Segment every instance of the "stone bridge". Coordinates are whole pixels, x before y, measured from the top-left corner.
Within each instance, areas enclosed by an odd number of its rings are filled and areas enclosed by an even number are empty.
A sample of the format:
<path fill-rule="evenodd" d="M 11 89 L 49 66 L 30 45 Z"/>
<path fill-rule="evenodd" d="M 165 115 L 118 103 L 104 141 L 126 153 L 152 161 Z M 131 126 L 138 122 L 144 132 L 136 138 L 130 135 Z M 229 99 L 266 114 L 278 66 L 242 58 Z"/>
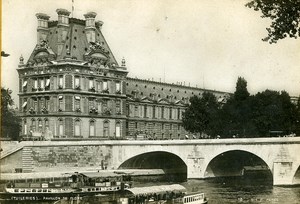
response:
<path fill-rule="evenodd" d="M 285 137 L 283 138 L 263 138 L 241 139 L 179 140 L 125 140 L 103 141 L 96 140 L 90 141 L 26 141 L 12 144 L 2 143 L 3 149 L 1 153 L 1 169 L 2 173 L 11 173 L 17 170 L 24 172 L 56 171 L 64 169 L 78 169 L 82 168 L 89 169 L 126 169 L 130 168 L 137 169 L 142 169 L 161 168 L 167 171 L 177 171 L 180 173 L 185 173 L 188 179 L 196 178 L 201 179 L 210 177 L 229 176 L 236 176 L 241 175 L 241 171 L 246 167 L 256 166 L 261 167 L 270 173 L 274 185 L 291 185 L 300 184 L 300 156 L 298 155 L 300 150 L 300 137 Z"/>

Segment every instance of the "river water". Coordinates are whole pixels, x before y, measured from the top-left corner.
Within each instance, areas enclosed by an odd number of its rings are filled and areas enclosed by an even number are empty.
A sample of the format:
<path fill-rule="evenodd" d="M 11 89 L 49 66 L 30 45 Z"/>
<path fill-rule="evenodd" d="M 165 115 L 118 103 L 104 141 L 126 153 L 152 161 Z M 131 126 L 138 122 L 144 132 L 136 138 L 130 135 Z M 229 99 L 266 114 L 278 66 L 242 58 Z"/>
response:
<path fill-rule="evenodd" d="M 243 179 L 239 177 L 237 178 L 225 178 L 221 179 L 201 180 L 188 180 L 187 182 L 179 183 L 187 188 L 188 192 L 199 191 L 204 192 L 209 200 L 209 204 L 224 204 L 241 203 L 239 204 L 248 203 L 255 203 L 264 204 L 262 203 L 273 204 L 285 203 L 292 204 L 300 204 L 300 186 L 296 187 L 282 187 L 272 186 L 272 184 L 263 180 L 255 179 Z M 163 184 L 167 183 L 148 183 L 146 184 L 136 184 L 136 187 L 140 185 L 143 186 L 147 185 L 147 186 Z"/>

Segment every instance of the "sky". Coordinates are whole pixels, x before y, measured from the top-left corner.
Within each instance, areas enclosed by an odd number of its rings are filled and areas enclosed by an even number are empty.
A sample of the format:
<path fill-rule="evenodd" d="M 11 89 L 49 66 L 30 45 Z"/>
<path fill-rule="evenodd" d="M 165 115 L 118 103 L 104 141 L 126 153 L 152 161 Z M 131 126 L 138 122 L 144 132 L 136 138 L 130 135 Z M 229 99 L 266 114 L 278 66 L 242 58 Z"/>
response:
<path fill-rule="evenodd" d="M 279 91 L 285 90 L 292 96 L 300 96 L 300 39 L 284 39 L 275 44 L 270 44 L 261 40 L 267 35 L 266 27 L 270 24 L 270 20 L 261 18 L 261 13 L 245 7 L 247 0 L 114 0 L 88 0 L 82 1 L 74 0 L 74 11 L 71 15 L 75 18 L 84 19 L 83 14 L 92 11 L 97 13 L 96 19 L 104 22 L 102 31 L 115 57 L 120 64 L 124 56 L 130 77 L 135 77 L 171 83 L 181 82 L 187 85 L 214 90 L 229 92 L 234 92 L 238 76 L 244 77 L 248 83 L 248 91 L 252 94 L 269 89 Z M 72 12 L 72 0 L 62 0 L 58 1 L 48 0 L 2 0 L 2 49 L 11 55 L 2 59 L 1 76 L 1 85 L 12 90 L 14 100 L 18 102 L 18 75 L 17 70 L 20 55 L 27 61 L 37 42 L 36 37 L 37 20 L 35 14 L 40 13 L 49 14 L 51 20 L 57 20 L 56 8 L 64 8 Z"/>

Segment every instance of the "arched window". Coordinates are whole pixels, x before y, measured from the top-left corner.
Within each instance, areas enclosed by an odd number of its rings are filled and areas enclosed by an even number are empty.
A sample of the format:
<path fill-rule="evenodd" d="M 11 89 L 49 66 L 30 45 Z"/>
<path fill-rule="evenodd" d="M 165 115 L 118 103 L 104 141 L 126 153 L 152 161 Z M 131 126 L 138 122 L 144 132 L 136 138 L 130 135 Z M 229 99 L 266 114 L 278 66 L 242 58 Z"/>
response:
<path fill-rule="evenodd" d="M 81 126 L 80 121 L 81 120 L 77 119 L 75 121 L 74 130 L 75 128 L 74 132 L 74 136 L 78 136 L 76 137 L 81 136 Z"/>
<path fill-rule="evenodd" d="M 120 137 L 121 135 L 121 126 L 120 122 L 117 122 L 116 125 L 116 131 L 115 129 L 116 133 L 116 137 Z"/>
<path fill-rule="evenodd" d="M 95 121 L 93 120 L 91 120 L 89 124 L 89 135 L 90 137 L 94 137 L 95 135 Z"/>
<path fill-rule="evenodd" d="M 104 121 L 103 126 L 103 135 L 104 137 L 108 137 L 109 135 L 109 121 Z"/>

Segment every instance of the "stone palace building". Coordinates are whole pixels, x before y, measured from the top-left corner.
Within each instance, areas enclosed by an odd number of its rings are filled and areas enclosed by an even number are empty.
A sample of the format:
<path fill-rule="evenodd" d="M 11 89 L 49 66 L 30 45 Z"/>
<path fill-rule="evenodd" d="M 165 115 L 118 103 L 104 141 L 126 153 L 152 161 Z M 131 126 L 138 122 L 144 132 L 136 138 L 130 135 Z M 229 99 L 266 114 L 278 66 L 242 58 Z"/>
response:
<path fill-rule="evenodd" d="M 17 71 L 19 75 L 19 92 L 20 114 L 22 121 L 22 137 L 43 137 L 47 139 L 121 139 L 139 137 L 149 137 L 159 139 L 174 139 L 183 138 L 187 133 L 182 126 L 182 115 L 189 102 L 189 98 L 194 95 L 200 96 L 205 91 L 209 91 L 215 94 L 219 102 L 224 102 L 230 93 L 202 89 L 178 84 L 173 84 L 127 77 L 128 73 L 124 58 L 119 66 L 101 31 L 103 22 L 96 20 L 96 13 L 90 12 L 84 15 L 84 20 L 69 17 L 70 12 L 64 9 L 57 9 L 58 20 L 49 22 L 50 16 L 40 13 L 36 14 L 38 22 L 37 33 L 37 42 L 32 53 L 26 63 L 21 56 Z"/>

